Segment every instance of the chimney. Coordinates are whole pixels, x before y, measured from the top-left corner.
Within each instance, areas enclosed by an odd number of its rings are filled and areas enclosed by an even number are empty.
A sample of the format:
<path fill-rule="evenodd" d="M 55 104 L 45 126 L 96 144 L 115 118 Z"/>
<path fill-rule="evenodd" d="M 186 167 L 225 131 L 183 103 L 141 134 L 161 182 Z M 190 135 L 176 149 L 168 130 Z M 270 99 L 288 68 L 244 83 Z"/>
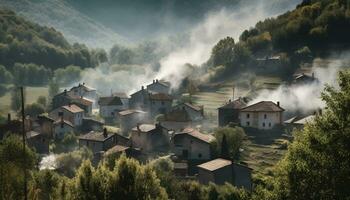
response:
<path fill-rule="evenodd" d="M 153 83 L 155 83 L 155 80 L 153 80 Z"/>
<path fill-rule="evenodd" d="M 158 79 L 156 79 L 156 83 L 158 83 Z"/>
<path fill-rule="evenodd" d="M 8 113 L 8 123 L 12 122 L 11 121 L 11 115 L 12 114 Z"/>
<path fill-rule="evenodd" d="M 83 82 L 83 85 L 85 85 L 85 82 Z"/>
<path fill-rule="evenodd" d="M 314 80 L 315 76 L 314 72 L 312 72 L 312 73 L 312 77 Z"/>
<path fill-rule="evenodd" d="M 277 106 L 280 107 L 280 103 L 281 102 L 277 101 Z"/>
<path fill-rule="evenodd" d="M 137 129 L 140 133 L 141 130 L 140 127 L 140 123 L 137 123 Z"/>
<path fill-rule="evenodd" d="M 67 95 L 67 89 L 64 90 L 64 95 Z"/>
<path fill-rule="evenodd" d="M 104 128 L 103 130 L 103 134 L 104 138 L 107 138 L 108 134 L 107 132 L 107 128 Z"/>
<path fill-rule="evenodd" d="M 141 90 L 144 90 L 144 86 L 141 86 Z"/>
<path fill-rule="evenodd" d="M 80 98 L 82 99 L 83 97 L 81 94 Z"/>

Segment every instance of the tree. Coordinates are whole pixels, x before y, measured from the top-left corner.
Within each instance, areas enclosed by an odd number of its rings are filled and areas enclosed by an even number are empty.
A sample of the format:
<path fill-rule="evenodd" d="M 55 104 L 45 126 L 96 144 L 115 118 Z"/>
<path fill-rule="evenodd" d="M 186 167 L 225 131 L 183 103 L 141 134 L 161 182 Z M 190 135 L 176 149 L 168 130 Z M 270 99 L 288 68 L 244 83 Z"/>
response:
<path fill-rule="evenodd" d="M 10 73 L 12 72 L 7 71 L 7 69 L 2 65 L 0 65 L 0 84 L 7 84 L 12 82 L 13 78 L 12 74 Z"/>
<path fill-rule="evenodd" d="M 234 39 L 230 37 L 226 37 L 226 38 L 221 40 L 213 47 L 212 52 L 212 58 L 214 66 L 223 65 L 225 65 L 231 62 L 232 62 L 232 60 L 234 52 L 235 43 Z"/>
<path fill-rule="evenodd" d="M 226 139 L 226 135 L 224 134 L 222 138 L 221 145 L 221 155 L 220 153 L 221 158 L 228 159 L 230 159 L 229 151 Z"/>
<path fill-rule="evenodd" d="M 33 103 L 33 104 L 26 105 L 25 110 L 25 114 L 31 116 L 32 118 L 36 118 L 39 115 L 45 112 L 45 109 L 43 105 L 37 103 Z"/>
<path fill-rule="evenodd" d="M 55 172 L 51 170 L 40 170 L 42 171 L 38 171 L 33 174 L 33 179 L 32 183 L 31 188 L 30 190 L 34 192 L 31 192 L 36 195 L 38 199 L 58 199 L 59 195 L 60 195 L 58 189 L 59 185 L 61 181 L 61 177 Z"/>
<path fill-rule="evenodd" d="M 21 96 L 19 87 L 15 85 L 12 89 L 11 94 L 11 109 L 14 111 L 19 111 L 21 108 Z M 23 88 L 24 92 L 24 98 L 25 96 L 25 88 Z"/>
<path fill-rule="evenodd" d="M 222 127 L 224 128 L 219 128 L 215 130 L 215 135 L 216 139 L 213 143 L 212 146 L 214 153 L 213 157 L 219 156 L 223 153 L 225 154 L 224 156 L 228 158 L 233 158 L 237 155 L 238 151 L 242 144 L 242 142 L 245 136 L 244 130 L 241 128 L 237 127 L 233 128 L 229 127 Z M 223 140 L 227 140 L 224 143 Z M 226 143 L 226 145 L 223 144 Z M 224 149 L 221 148 L 224 147 Z"/>
<path fill-rule="evenodd" d="M 43 106 L 44 107 L 48 106 L 47 105 L 47 100 L 45 96 L 39 96 L 37 100 L 37 103 Z"/>
<path fill-rule="evenodd" d="M 74 66 L 70 65 L 72 66 L 68 66 L 65 68 L 61 68 L 54 71 L 54 78 L 55 80 L 59 85 L 66 86 L 70 85 L 76 82 L 80 81 L 81 77 L 81 68 L 77 66 Z"/>
<path fill-rule="evenodd" d="M 52 98 L 57 94 L 58 94 L 59 90 L 59 86 L 57 82 L 55 80 L 51 80 L 49 83 L 49 97 Z"/>
<path fill-rule="evenodd" d="M 339 90 L 334 87 L 327 86 L 322 94 L 322 98 L 326 104 L 326 108 L 322 115 L 318 115 L 314 121 L 306 125 L 304 129 L 294 133 L 295 138 L 293 142 L 289 147 L 285 158 L 279 163 L 278 167 L 274 193 L 276 199 L 347 199 L 350 195 L 348 188 L 350 181 L 350 150 L 349 146 L 350 142 L 350 71 L 339 72 Z"/>

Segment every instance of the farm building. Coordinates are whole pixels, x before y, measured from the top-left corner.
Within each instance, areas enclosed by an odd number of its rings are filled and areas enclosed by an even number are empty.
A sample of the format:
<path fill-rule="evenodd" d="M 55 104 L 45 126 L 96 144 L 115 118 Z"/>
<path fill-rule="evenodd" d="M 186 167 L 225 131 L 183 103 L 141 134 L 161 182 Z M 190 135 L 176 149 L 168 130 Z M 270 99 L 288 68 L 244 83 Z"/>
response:
<path fill-rule="evenodd" d="M 75 128 L 82 125 L 82 121 L 84 116 L 84 110 L 82 109 L 78 106 L 74 104 L 67 104 L 69 105 L 62 106 L 60 107 L 55 109 L 49 113 L 49 116 L 54 119 L 61 119 L 59 118 L 63 117 L 63 119 L 69 121 L 73 124 Z"/>
<path fill-rule="evenodd" d="M 228 125 L 230 123 L 240 123 L 239 116 L 240 109 L 246 106 L 246 103 L 243 98 L 239 98 L 233 101 L 229 100 L 229 102 L 222 106 L 223 107 L 218 108 L 218 122 L 220 127 Z"/>
<path fill-rule="evenodd" d="M 121 133 L 125 135 L 133 128 L 139 123 L 143 123 L 147 121 L 147 116 L 148 116 L 146 112 L 139 110 L 126 110 L 118 113 L 118 118 L 120 125 L 120 129 Z"/>
<path fill-rule="evenodd" d="M 185 110 L 188 114 L 189 117 L 191 121 L 199 121 L 203 120 L 204 116 L 204 111 L 203 106 L 199 106 L 188 103 L 183 103 L 179 105 L 178 105 L 174 108 L 179 109 Z"/>
<path fill-rule="evenodd" d="M 151 114 L 151 116 L 155 116 L 159 114 L 165 114 L 169 112 L 171 110 L 172 106 L 173 99 L 170 95 L 163 93 L 155 93 L 149 95 L 149 110 Z"/>
<path fill-rule="evenodd" d="M 235 163 L 229 160 L 218 158 L 219 159 L 212 160 L 208 162 L 198 165 L 198 181 L 202 184 L 209 184 L 209 182 L 216 183 L 214 184 L 222 185 L 226 182 L 230 183 L 235 186 L 239 188 L 243 188 L 249 191 L 253 190 L 252 189 L 252 180 L 251 173 L 252 169 L 244 165 Z"/>
<path fill-rule="evenodd" d="M 89 148 L 93 153 L 97 153 L 102 151 L 106 151 L 111 148 L 116 144 L 115 138 L 115 134 L 113 133 L 108 133 L 106 128 L 105 130 L 104 128 L 103 132 L 100 132 L 92 131 L 86 134 L 79 137 L 79 147 L 85 146 Z"/>
<path fill-rule="evenodd" d="M 170 92 L 170 83 L 169 83 L 161 80 L 155 79 L 157 80 L 153 80 L 153 82 L 151 84 L 147 85 L 147 90 L 151 93 L 162 93 L 169 94 Z"/>
<path fill-rule="evenodd" d="M 45 154 L 49 153 L 49 139 L 46 135 L 38 133 L 39 132 L 32 131 L 30 131 L 26 133 L 26 139 L 28 146 L 35 149 L 37 153 L 41 154 Z"/>
<path fill-rule="evenodd" d="M 98 101 L 99 109 L 100 116 L 104 118 L 116 118 L 119 111 L 126 110 L 128 107 L 125 106 L 120 98 L 116 96 L 110 96 L 108 97 L 100 97 Z"/>
<path fill-rule="evenodd" d="M 149 106 L 149 93 L 142 85 L 141 90 L 140 90 L 130 95 L 131 96 L 129 102 L 129 108 L 132 109 L 137 109 L 147 111 Z"/>

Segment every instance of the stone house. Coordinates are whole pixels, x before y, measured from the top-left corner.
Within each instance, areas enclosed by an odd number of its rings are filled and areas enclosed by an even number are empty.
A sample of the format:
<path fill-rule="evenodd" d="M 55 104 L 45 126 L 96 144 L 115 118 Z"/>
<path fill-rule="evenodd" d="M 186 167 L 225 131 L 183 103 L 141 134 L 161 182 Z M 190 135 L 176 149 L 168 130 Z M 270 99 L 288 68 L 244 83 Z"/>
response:
<path fill-rule="evenodd" d="M 160 93 L 169 94 L 170 92 L 170 84 L 167 82 L 161 80 L 155 79 L 157 80 L 153 80 L 153 82 L 151 84 L 147 85 L 147 90 L 151 93 Z"/>
<path fill-rule="evenodd" d="M 175 155 L 184 159 L 191 160 L 208 160 L 211 158 L 211 154 L 210 143 L 215 140 L 214 136 L 208 134 L 204 134 L 192 128 L 187 128 L 182 131 L 175 134 L 172 139 L 172 148 Z"/>
<path fill-rule="evenodd" d="M 54 96 L 52 100 L 52 108 L 55 109 L 65 105 L 67 105 L 71 103 L 73 99 L 77 97 L 78 96 L 74 96 L 65 89 L 64 91 Z"/>
<path fill-rule="evenodd" d="M 183 103 L 181 104 L 176 106 L 175 109 L 180 109 L 185 110 L 188 114 L 189 117 L 191 121 L 199 121 L 203 120 L 204 116 L 204 111 L 203 106 L 199 106 L 188 103 Z"/>
<path fill-rule="evenodd" d="M 168 149 L 169 147 L 170 139 L 167 131 L 158 124 L 138 124 L 137 126 L 132 129 L 131 136 L 132 147 L 135 148 L 140 148 L 142 152 L 149 152 L 158 150 L 163 151 Z"/>
<path fill-rule="evenodd" d="M 85 98 L 86 97 L 76 97 L 78 98 L 74 98 L 71 100 L 71 104 L 74 104 L 78 106 L 84 110 L 86 116 L 90 116 L 92 113 L 93 101 L 90 100 Z"/>
<path fill-rule="evenodd" d="M 49 153 L 49 139 L 46 135 L 38 133 L 39 132 L 32 131 L 28 131 L 30 132 L 26 132 L 26 139 L 28 146 L 36 150 L 37 153 L 41 154 L 45 154 Z"/>
<path fill-rule="evenodd" d="M 122 102 L 123 105 L 125 109 L 128 109 L 129 107 L 129 98 L 127 94 L 125 93 L 119 92 L 115 92 L 117 93 L 113 93 L 112 96 L 119 97 Z"/>
<path fill-rule="evenodd" d="M 209 181 L 218 185 L 222 185 L 226 183 L 230 183 L 235 186 L 239 188 L 243 188 L 249 191 L 253 190 L 252 189 L 252 180 L 251 173 L 252 169 L 244 165 L 235 163 L 229 160 L 218 158 L 219 159 L 212 160 L 208 162 L 198 165 L 198 176 L 197 176 L 199 183 L 204 184 L 209 184 Z"/>
<path fill-rule="evenodd" d="M 67 104 L 69 105 L 62 106 L 58 108 L 57 108 L 49 113 L 49 116 L 54 119 L 60 119 L 63 115 L 63 119 L 68 121 L 72 123 L 74 126 L 76 128 L 82 125 L 82 121 L 84 116 L 84 110 L 82 109 L 78 106 L 74 104 Z"/>
<path fill-rule="evenodd" d="M 311 122 L 315 119 L 316 115 L 310 115 L 302 117 L 298 117 L 296 116 L 291 118 L 285 121 L 284 120 L 285 127 L 286 125 L 287 130 L 291 131 L 296 128 L 297 129 L 303 129 L 306 124 Z"/>
<path fill-rule="evenodd" d="M 53 137 L 59 139 L 63 139 L 65 134 L 72 132 L 74 132 L 74 127 L 72 123 L 68 121 L 61 118 L 61 120 L 55 121 L 53 125 Z"/>
<path fill-rule="evenodd" d="M 116 145 L 115 134 L 113 133 L 108 133 L 106 128 L 105 130 L 104 128 L 103 132 L 98 132 L 92 131 L 84 135 L 81 135 L 79 138 L 79 147 L 85 146 L 89 148 L 94 154 L 102 151 L 106 151 Z"/>
<path fill-rule="evenodd" d="M 150 104 L 149 109 L 151 116 L 153 116 L 153 117 L 159 114 L 165 114 L 169 112 L 172 108 L 172 105 L 173 99 L 170 95 L 163 93 L 155 93 L 149 95 L 149 99 Z"/>
<path fill-rule="evenodd" d="M 93 118 L 88 118 L 84 117 L 83 119 L 83 123 L 80 129 L 82 132 L 97 131 L 102 131 L 103 129 L 104 123 L 100 121 Z"/>
<path fill-rule="evenodd" d="M 222 106 L 218 108 L 218 122 L 220 127 L 222 127 L 227 125 L 230 123 L 237 123 L 238 125 L 239 121 L 240 123 L 239 116 L 240 109 L 246 106 L 246 103 L 243 98 L 239 98 L 233 101 L 229 100 L 229 102 Z"/>
<path fill-rule="evenodd" d="M 147 120 L 148 116 L 146 112 L 139 110 L 126 110 L 118 113 L 118 120 L 120 124 L 120 132 L 124 135 L 125 135 L 133 128 L 139 123 L 143 123 L 148 121 Z"/>
<path fill-rule="evenodd" d="M 38 132 L 45 135 L 49 138 L 53 138 L 54 137 L 54 133 L 53 129 L 54 123 L 55 120 L 51 118 L 47 115 L 46 114 L 42 114 L 37 116 L 37 120 L 36 120 L 39 125 Z"/>
<path fill-rule="evenodd" d="M 149 108 L 149 93 L 142 85 L 141 90 L 140 90 L 130 95 L 129 106 L 130 109 L 135 109 L 147 111 Z"/>
<path fill-rule="evenodd" d="M 117 115 L 120 111 L 128 109 L 127 105 L 124 105 L 122 101 L 119 97 L 115 96 L 110 96 L 108 97 L 100 97 L 98 101 L 99 109 L 99 113 L 101 117 L 106 118 L 115 118 L 119 115 Z"/>
<path fill-rule="evenodd" d="M 78 85 L 71 88 L 68 93 L 73 96 L 78 97 L 83 97 L 90 100 L 95 101 L 97 98 L 97 93 L 96 89 L 93 88 L 88 86 L 84 83 L 79 83 Z"/>
<path fill-rule="evenodd" d="M 240 125 L 243 127 L 250 127 L 265 130 L 272 129 L 275 125 L 279 125 L 283 124 L 283 115 L 284 109 L 280 107 L 280 105 L 278 101 L 277 104 L 276 104 L 270 101 L 262 101 L 255 104 L 245 107 L 240 110 L 239 119 L 240 117 Z"/>

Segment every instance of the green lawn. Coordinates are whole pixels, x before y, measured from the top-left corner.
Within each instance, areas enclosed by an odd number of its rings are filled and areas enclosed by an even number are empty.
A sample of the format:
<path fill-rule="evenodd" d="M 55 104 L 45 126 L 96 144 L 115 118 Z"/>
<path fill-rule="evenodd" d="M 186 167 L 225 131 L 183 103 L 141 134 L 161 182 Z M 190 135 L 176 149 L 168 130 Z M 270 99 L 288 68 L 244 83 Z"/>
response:
<path fill-rule="evenodd" d="M 36 101 L 39 96 L 43 96 L 47 97 L 48 95 L 48 88 L 46 87 L 26 87 L 25 92 L 26 98 L 26 104 L 30 104 L 36 102 Z M 4 96 L 0 97 L 0 112 L 5 113 L 11 112 L 10 111 L 11 99 L 11 93 L 9 92 L 7 92 Z"/>

